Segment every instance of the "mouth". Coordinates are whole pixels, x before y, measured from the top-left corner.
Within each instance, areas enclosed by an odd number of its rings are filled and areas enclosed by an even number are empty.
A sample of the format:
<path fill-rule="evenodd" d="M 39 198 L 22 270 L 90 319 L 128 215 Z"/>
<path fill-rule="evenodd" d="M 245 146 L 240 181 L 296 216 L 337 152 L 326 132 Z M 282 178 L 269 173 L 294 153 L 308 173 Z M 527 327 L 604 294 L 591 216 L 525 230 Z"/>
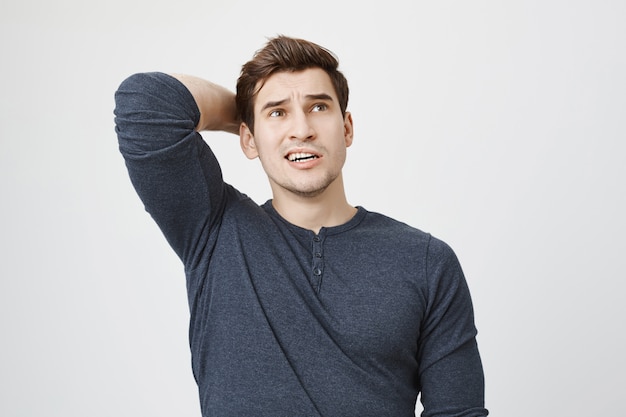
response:
<path fill-rule="evenodd" d="M 305 162 L 320 158 L 319 157 L 319 156 L 315 154 L 303 152 L 296 152 L 294 153 L 289 153 L 286 157 L 287 160 L 291 162 Z"/>

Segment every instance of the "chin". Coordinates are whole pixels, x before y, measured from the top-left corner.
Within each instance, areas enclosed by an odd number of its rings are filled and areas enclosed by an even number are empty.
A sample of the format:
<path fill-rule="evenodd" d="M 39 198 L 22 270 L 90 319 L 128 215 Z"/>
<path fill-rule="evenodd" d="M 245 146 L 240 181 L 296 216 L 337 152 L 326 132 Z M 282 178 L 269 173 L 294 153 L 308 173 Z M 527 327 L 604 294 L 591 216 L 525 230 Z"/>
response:
<path fill-rule="evenodd" d="M 313 198 L 317 197 L 322 194 L 323 194 L 326 189 L 327 188 L 321 188 L 323 189 L 305 190 L 293 190 L 292 192 L 297 195 L 301 197 L 308 198 Z"/>
<path fill-rule="evenodd" d="M 324 183 L 319 185 L 297 186 L 287 187 L 286 189 L 292 193 L 301 197 L 312 198 L 317 197 L 323 194 L 328 188 L 332 182 L 330 183 Z"/>

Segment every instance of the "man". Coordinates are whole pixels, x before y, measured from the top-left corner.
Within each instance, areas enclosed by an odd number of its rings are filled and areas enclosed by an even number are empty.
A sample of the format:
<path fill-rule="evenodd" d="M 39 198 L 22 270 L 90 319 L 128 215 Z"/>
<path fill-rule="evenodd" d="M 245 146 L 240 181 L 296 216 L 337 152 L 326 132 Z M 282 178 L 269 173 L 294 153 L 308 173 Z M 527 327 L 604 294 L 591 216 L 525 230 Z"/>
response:
<path fill-rule="evenodd" d="M 190 308 L 190 339 L 193 372 L 198 384 L 203 416 L 413 416 L 418 393 L 424 406 L 423 416 L 483 416 L 483 373 L 477 346 L 471 299 L 463 274 L 453 251 L 442 241 L 390 218 L 347 203 L 341 171 L 353 136 L 353 119 L 347 110 L 348 86 L 335 58 L 328 50 L 307 41 L 280 36 L 273 39 L 244 66 L 237 84 L 237 94 L 197 77 L 159 73 L 135 74 L 123 82 L 116 93 L 116 130 L 131 179 L 148 212 L 152 215 L 185 267 Z M 239 134 L 242 150 L 249 159 L 259 158 L 269 180 L 274 198 L 260 206 L 223 180 L 218 162 L 198 131 L 222 130 Z"/>

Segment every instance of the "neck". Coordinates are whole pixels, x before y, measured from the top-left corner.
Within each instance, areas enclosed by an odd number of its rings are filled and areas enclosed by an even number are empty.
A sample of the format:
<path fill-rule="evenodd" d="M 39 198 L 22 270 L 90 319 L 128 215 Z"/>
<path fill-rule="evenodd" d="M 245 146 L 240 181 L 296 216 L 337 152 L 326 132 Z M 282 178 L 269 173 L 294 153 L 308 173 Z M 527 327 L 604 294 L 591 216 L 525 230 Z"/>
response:
<path fill-rule="evenodd" d="M 347 222 L 356 214 L 357 210 L 347 202 L 343 185 L 341 178 L 337 178 L 328 188 L 318 195 L 312 196 L 307 196 L 299 195 L 283 190 L 274 190 L 272 203 L 275 210 L 285 219 L 291 223 L 298 226 L 312 231 L 317 234 L 322 227 L 329 227 L 338 226 Z"/>

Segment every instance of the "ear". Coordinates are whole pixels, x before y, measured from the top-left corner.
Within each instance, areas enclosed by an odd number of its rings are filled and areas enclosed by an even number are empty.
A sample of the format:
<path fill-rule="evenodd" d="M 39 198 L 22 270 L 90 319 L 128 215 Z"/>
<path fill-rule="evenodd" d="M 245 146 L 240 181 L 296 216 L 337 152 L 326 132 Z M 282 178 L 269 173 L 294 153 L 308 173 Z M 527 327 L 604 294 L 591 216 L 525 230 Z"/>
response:
<path fill-rule="evenodd" d="M 353 141 L 353 136 L 354 132 L 353 127 L 353 123 L 352 116 L 350 112 L 346 112 L 345 114 L 344 121 L 344 136 L 346 147 L 350 147 Z"/>
<path fill-rule="evenodd" d="M 240 140 L 240 145 L 243 151 L 247 158 L 251 159 L 255 159 L 258 155 L 258 149 L 257 151 L 255 140 L 253 135 L 248 127 L 245 123 L 241 123 L 239 128 Z"/>

